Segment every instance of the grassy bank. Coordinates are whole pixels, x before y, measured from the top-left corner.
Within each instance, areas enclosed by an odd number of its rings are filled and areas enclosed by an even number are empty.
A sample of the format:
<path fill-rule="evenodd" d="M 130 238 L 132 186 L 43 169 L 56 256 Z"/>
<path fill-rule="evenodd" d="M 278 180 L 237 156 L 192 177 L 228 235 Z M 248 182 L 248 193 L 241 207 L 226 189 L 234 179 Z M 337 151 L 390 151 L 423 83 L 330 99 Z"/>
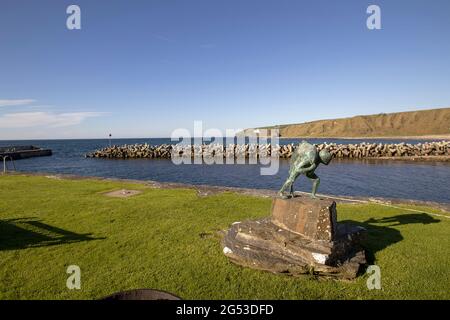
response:
<path fill-rule="evenodd" d="M 305 138 L 329 138 L 333 137 L 352 138 L 365 137 L 362 139 L 373 138 L 386 138 L 403 137 L 411 139 L 418 137 L 420 138 L 441 137 L 445 139 L 449 136 L 448 124 L 450 121 L 450 108 L 442 108 L 438 109 L 432 109 L 382 114 L 362 115 L 345 118 L 320 120 L 302 123 L 278 125 L 269 127 L 262 127 L 257 129 L 271 129 L 278 128 L 281 137 L 288 138 L 302 137 Z M 253 134 L 254 129 L 245 129 L 244 134 Z"/>
<path fill-rule="evenodd" d="M 365 244 L 370 260 L 380 266 L 382 274 L 382 289 L 369 291 L 366 286 L 367 277 L 363 275 L 351 282 L 315 279 L 309 276 L 293 278 L 243 268 L 231 264 L 221 252 L 219 230 L 227 228 L 232 222 L 269 215 L 271 200 L 229 193 L 200 197 L 191 189 L 156 189 L 140 184 L 94 180 L 64 180 L 32 176 L 0 176 L 0 299 L 95 299 L 118 291 L 136 288 L 153 288 L 168 291 L 186 299 L 333 299 L 450 298 L 450 219 L 419 212 L 424 210 L 450 216 L 429 208 L 406 207 L 401 209 L 375 205 L 338 205 L 338 219 L 361 225 L 369 229 L 369 237 Z M 67 290 L 66 285 L 66 267 L 74 264 L 81 267 L 81 290 Z M 123 188 L 141 190 L 141 194 L 128 198 L 106 197 L 104 192 Z"/>

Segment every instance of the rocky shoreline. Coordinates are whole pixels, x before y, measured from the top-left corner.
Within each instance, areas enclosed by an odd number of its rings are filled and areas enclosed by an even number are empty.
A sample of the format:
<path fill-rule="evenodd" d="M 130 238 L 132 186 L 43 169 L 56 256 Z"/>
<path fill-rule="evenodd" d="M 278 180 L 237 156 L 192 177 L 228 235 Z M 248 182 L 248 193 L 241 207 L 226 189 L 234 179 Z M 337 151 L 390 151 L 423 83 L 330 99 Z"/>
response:
<path fill-rule="evenodd" d="M 140 158 L 159 159 L 170 159 L 174 156 L 202 157 L 245 158 L 245 159 L 265 156 L 282 158 L 287 159 L 291 157 L 296 147 L 296 144 L 277 145 L 273 146 L 269 144 L 245 144 L 241 145 L 235 144 L 226 145 L 216 144 L 191 145 L 187 146 L 166 144 L 160 145 L 138 144 L 133 145 L 111 146 L 86 154 L 86 158 L 100 158 L 133 159 Z M 390 159 L 406 159 L 415 158 L 425 160 L 431 158 L 441 161 L 445 161 L 450 159 L 450 141 L 438 141 L 434 142 L 426 142 L 417 144 L 401 143 L 396 144 L 384 143 L 337 144 L 333 143 L 328 144 L 324 143 L 316 145 L 319 150 L 326 149 L 336 158 L 350 158 L 363 159 L 367 158 Z"/>

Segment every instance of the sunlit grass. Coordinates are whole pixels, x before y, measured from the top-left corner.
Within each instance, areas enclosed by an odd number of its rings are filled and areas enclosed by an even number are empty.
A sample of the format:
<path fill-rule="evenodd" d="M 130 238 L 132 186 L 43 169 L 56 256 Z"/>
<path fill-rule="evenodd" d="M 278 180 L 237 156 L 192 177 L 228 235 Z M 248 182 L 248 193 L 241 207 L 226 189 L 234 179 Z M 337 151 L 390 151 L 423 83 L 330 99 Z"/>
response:
<path fill-rule="evenodd" d="M 366 286 L 367 276 L 363 275 L 350 282 L 318 280 L 308 276 L 297 278 L 282 276 L 240 267 L 230 263 L 222 253 L 219 232 L 235 221 L 269 215 L 271 200 L 228 193 L 199 198 L 193 189 L 154 189 L 141 184 L 88 180 L 60 180 L 43 177 L 11 176 L 0 176 L 0 299 L 96 299 L 121 290 L 140 288 L 153 288 L 167 291 L 186 299 L 361 299 L 450 298 L 450 238 L 450 219 L 407 210 L 413 207 L 393 208 L 376 205 L 338 205 L 338 218 L 367 227 L 370 234 L 366 243 L 369 261 L 380 266 L 382 274 L 382 289 L 369 291 Z M 66 289 L 67 266 L 75 264 L 81 267 L 81 290 Z M 123 188 L 143 190 L 141 194 L 128 198 L 105 197 L 104 192 Z"/>

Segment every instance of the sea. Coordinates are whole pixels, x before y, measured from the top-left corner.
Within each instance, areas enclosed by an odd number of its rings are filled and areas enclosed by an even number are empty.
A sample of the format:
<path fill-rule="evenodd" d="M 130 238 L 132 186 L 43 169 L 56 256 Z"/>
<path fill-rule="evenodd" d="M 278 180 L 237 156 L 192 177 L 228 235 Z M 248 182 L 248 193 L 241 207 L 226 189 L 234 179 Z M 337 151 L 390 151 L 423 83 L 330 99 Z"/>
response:
<path fill-rule="evenodd" d="M 39 157 L 19 160 L 15 161 L 16 170 L 20 172 L 33 172 L 132 179 L 195 184 L 277 190 L 281 187 L 288 175 L 289 164 L 288 160 L 280 160 L 279 169 L 275 175 L 261 175 L 261 164 L 183 164 L 177 165 L 166 159 L 102 159 L 86 158 L 85 154 L 110 145 L 109 139 L 85 139 L 83 140 L 60 140 L 0 141 L 0 146 L 29 145 L 52 149 L 54 155 L 47 157 Z M 331 195 L 394 198 L 450 203 L 450 162 L 381 160 L 371 159 L 334 159 L 328 166 L 319 166 L 315 173 L 322 179 L 318 192 Z M 312 143 L 350 143 L 373 142 L 394 143 L 405 142 L 415 144 L 424 142 L 427 140 L 339 139 L 306 139 Z M 175 143 L 169 138 L 141 138 L 137 139 L 112 139 L 111 144 L 116 145 L 147 143 L 153 145 Z M 301 176 L 295 184 L 295 189 L 301 191 L 311 191 L 311 181 Z M 301 139 L 281 139 L 279 144 L 298 143 Z"/>

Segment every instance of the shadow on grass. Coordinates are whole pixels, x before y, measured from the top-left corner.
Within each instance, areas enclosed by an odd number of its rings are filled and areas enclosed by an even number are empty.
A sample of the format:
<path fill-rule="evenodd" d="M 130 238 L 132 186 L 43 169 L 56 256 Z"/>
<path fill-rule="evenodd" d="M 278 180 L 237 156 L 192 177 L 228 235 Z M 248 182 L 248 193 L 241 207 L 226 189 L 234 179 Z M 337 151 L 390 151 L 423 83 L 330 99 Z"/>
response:
<path fill-rule="evenodd" d="M 24 249 L 33 247 L 40 247 L 65 244 L 86 241 L 105 239 L 92 237 L 91 234 L 79 234 L 52 226 L 39 221 L 35 218 L 24 218 L 18 219 L 0 220 L 0 251 Z"/>
<path fill-rule="evenodd" d="M 367 238 L 363 243 L 363 245 L 366 250 L 366 257 L 369 264 L 375 264 L 375 254 L 391 245 L 399 242 L 404 239 L 400 231 L 392 227 L 411 224 L 422 224 L 424 225 L 441 222 L 440 221 L 425 213 L 416 213 L 412 214 L 408 213 L 409 214 L 401 214 L 394 216 L 386 217 L 377 219 L 371 218 L 363 222 L 360 222 L 351 220 L 341 221 L 344 223 L 349 223 L 354 225 L 358 225 L 364 227 L 368 231 Z"/>

